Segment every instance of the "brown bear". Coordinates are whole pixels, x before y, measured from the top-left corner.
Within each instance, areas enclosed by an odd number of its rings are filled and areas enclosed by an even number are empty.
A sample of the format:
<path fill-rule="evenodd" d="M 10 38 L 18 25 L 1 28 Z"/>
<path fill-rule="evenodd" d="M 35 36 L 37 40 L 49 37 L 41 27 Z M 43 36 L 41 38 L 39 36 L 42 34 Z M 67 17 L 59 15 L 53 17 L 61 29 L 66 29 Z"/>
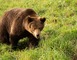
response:
<path fill-rule="evenodd" d="M 40 34 L 42 30 L 44 27 L 44 23 L 46 19 L 46 18 L 39 17 L 33 9 L 27 9 L 19 8 L 15 8 L 13 9 L 12 9 L 8 11 L 6 11 L 0 23 L 0 42 L 10 44 L 12 45 L 12 48 L 16 48 L 17 44 L 19 40 L 25 37 L 28 37 L 29 39 L 28 43 L 29 47 L 35 46 L 33 47 L 37 46 L 40 40 Z"/>

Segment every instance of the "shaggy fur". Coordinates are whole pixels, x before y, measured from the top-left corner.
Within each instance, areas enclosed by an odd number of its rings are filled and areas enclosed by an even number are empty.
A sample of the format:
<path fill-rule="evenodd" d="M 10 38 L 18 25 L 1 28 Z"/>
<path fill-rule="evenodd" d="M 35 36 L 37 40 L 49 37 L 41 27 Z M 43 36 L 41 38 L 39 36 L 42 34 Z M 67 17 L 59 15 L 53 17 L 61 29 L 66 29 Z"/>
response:
<path fill-rule="evenodd" d="M 40 33 L 44 26 L 45 18 L 39 18 L 39 17 L 33 9 L 28 9 L 17 8 L 10 10 L 6 12 L 5 13 L 0 23 L 0 42 L 10 44 L 11 44 L 13 49 L 14 48 L 16 47 L 19 40 L 20 39 L 25 38 L 23 37 L 28 37 L 29 39 L 28 43 L 29 47 L 33 46 L 37 46 L 39 41 L 39 38 L 37 38 L 33 35 L 36 35 L 33 33 L 35 29 L 36 28 L 37 28 L 37 32 L 36 33 L 40 34 Z"/>

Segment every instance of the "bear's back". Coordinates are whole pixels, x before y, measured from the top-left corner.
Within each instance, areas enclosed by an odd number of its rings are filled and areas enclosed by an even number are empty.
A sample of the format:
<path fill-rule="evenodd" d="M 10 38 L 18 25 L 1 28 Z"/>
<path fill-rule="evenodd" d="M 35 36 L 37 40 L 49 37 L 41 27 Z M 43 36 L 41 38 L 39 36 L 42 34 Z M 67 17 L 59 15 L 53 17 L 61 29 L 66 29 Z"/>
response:
<path fill-rule="evenodd" d="M 2 19 L 1 25 L 3 26 L 0 28 L 3 28 L 7 30 L 9 32 L 11 28 L 12 24 L 13 26 L 14 20 L 16 25 L 18 25 L 19 23 L 20 26 L 22 22 L 25 17 L 29 15 L 32 16 L 36 16 L 37 15 L 34 10 L 30 9 L 19 8 L 15 8 L 13 9 L 12 9 L 8 11 L 6 11 Z M 17 23 L 18 23 L 18 24 L 17 24 Z"/>
<path fill-rule="evenodd" d="M 18 17 L 23 16 L 23 17 L 26 17 L 27 15 L 36 16 L 37 14 L 35 13 L 35 11 L 32 10 L 33 9 L 15 8 L 5 12 L 4 16 L 3 17 L 2 21 L 5 21 L 8 20 L 8 23 L 9 21 L 11 22 L 13 20 L 17 19 Z M 11 20 L 11 21 L 10 20 Z"/>

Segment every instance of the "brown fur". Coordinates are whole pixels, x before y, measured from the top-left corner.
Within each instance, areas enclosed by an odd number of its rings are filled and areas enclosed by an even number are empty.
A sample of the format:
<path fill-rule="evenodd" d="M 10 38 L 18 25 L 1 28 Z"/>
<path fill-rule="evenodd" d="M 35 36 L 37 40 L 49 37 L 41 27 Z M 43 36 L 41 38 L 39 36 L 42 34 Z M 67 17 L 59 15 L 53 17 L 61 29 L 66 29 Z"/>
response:
<path fill-rule="evenodd" d="M 33 33 L 36 27 L 39 35 L 40 34 L 39 31 L 41 31 L 43 29 L 44 25 L 45 18 L 39 18 L 39 17 L 34 10 L 30 9 L 15 8 L 15 9 L 10 10 L 6 12 L 5 13 L 2 20 L 0 24 L 0 42 L 9 44 L 10 42 L 12 46 L 14 49 L 16 45 L 17 47 L 17 42 L 18 44 L 19 39 L 26 37 L 28 37 L 29 38 L 28 45 L 37 46 L 39 41 L 39 39 L 35 38 L 34 34 Z"/>

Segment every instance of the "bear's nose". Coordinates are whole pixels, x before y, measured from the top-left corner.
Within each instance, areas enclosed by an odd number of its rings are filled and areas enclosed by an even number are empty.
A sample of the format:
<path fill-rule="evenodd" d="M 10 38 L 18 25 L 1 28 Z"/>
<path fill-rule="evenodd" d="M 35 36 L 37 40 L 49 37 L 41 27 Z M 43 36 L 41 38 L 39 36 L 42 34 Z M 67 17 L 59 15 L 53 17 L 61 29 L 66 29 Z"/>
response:
<path fill-rule="evenodd" d="M 36 36 L 39 37 L 39 34 Z"/>
<path fill-rule="evenodd" d="M 37 38 L 41 37 L 39 36 L 41 35 L 37 34 Z"/>

